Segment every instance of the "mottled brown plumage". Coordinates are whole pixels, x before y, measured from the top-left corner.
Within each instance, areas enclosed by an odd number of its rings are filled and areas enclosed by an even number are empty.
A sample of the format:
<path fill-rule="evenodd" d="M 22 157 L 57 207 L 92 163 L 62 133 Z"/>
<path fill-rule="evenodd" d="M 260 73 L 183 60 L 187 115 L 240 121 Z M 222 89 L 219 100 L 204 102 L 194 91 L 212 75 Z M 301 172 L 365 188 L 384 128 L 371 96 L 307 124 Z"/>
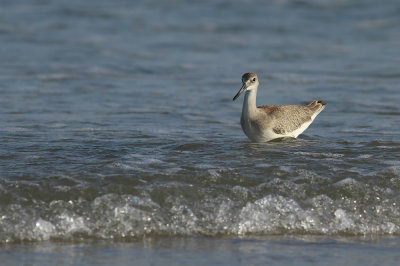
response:
<path fill-rule="evenodd" d="M 293 131 L 301 127 L 305 122 L 312 121 L 312 117 L 319 109 L 323 108 L 324 104 L 315 100 L 303 105 L 269 105 L 257 107 L 261 110 L 267 114 L 273 124 L 272 129 L 276 134 L 285 134 Z"/>

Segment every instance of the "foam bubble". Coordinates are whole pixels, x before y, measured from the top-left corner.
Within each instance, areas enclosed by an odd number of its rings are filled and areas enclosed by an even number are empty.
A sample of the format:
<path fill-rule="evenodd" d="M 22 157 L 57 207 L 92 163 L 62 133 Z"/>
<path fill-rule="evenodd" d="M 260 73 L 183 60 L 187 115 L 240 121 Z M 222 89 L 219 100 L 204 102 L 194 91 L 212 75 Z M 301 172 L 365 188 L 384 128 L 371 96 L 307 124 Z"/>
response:
<path fill-rule="evenodd" d="M 336 223 L 336 230 L 340 231 L 344 231 L 349 230 L 355 227 L 355 223 L 354 223 L 353 219 L 351 219 L 344 210 L 340 209 L 337 209 L 334 213 L 335 218 L 334 223 Z"/>
<path fill-rule="evenodd" d="M 56 230 L 55 226 L 51 223 L 40 218 L 34 223 L 34 224 L 33 228 L 30 234 L 27 235 L 28 239 L 35 239 L 46 240 L 50 239 L 50 237 L 54 235 Z"/>

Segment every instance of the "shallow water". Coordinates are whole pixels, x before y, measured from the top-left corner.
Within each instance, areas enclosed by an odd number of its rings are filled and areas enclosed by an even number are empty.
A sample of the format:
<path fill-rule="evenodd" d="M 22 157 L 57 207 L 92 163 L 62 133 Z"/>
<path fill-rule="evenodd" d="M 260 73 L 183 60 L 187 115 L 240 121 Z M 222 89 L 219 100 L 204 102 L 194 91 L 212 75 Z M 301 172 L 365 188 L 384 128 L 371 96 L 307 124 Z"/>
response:
<path fill-rule="evenodd" d="M 396 1 L 281 1 L 223 1 L 194 3 L 181 1 L 3 1 L 0 5 L 0 80 L 2 96 L 0 100 L 0 243 L 9 243 L 117 240 L 130 242 L 150 237 L 206 237 L 211 243 L 216 236 L 227 238 L 318 235 L 326 237 L 376 236 L 397 238 L 400 234 L 400 145 L 399 70 L 400 56 L 400 4 Z M 241 130 L 239 120 L 243 97 L 232 103 L 232 98 L 240 87 L 242 73 L 255 71 L 260 77 L 258 104 L 300 104 L 317 98 L 329 103 L 305 133 L 295 140 L 262 144 L 250 143 Z"/>
<path fill-rule="evenodd" d="M 398 258 L 399 240 L 392 238 L 353 238 L 305 236 L 270 236 L 260 238 L 232 239 L 199 237 L 179 238 L 147 238 L 140 241 L 127 243 L 104 241 L 73 243 L 54 243 L 43 242 L 33 245 L 29 244 L 21 245 L 15 244 L 7 245 L 0 253 L 0 257 L 5 265 L 111 265 L 161 265 L 202 265 L 206 264 L 217 265 L 268 265 L 288 265 L 294 262 L 298 265 L 335 265 L 339 264 L 346 265 L 398 265 Z"/>

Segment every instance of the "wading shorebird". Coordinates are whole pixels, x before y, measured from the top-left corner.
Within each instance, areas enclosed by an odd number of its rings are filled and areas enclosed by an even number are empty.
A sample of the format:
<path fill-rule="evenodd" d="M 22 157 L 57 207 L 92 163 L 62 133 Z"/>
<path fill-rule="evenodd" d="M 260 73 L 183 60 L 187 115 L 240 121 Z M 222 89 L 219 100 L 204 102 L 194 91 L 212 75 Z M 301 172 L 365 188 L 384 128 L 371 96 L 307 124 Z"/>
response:
<path fill-rule="evenodd" d="M 242 87 L 232 100 L 236 100 L 244 91 L 245 93 L 241 117 L 241 126 L 245 134 L 251 141 L 258 142 L 266 142 L 274 139 L 291 137 L 292 138 L 297 138 L 301 133 L 305 131 L 315 118 L 325 107 L 326 103 L 320 101 L 314 100 L 304 105 L 269 105 L 257 107 L 256 104 L 256 100 L 259 83 L 257 75 L 253 73 L 245 73 L 242 77 Z"/>

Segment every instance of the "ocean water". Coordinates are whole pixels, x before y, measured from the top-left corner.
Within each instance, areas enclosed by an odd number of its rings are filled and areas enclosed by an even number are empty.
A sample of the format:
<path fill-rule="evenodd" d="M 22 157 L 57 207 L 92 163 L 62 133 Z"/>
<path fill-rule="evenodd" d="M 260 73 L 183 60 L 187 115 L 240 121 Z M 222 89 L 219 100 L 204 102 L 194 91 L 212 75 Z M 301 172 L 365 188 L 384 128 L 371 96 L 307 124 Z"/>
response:
<path fill-rule="evenodd" d="M 9 264 L 31 263 L 41 265 L 72 261 L 88 265 L 103 262 L 128 263 L 125 259 L 142 258 L 137 264 L 206 263 L 237 264 L 288 263 L 293 260 L 308 264 L 349 262 L 359 266 L 383 262 L 397 264 L 400 233 L 400 30 L 400 2 L 394 1 L 301 0 L 245 1 L 111 1 L 12 0 L 0 2 L 0 257 Z M 299 104 L 316 99 L 329 103 L 325 109 L 298 139 L 259 144 L 251 143 L 242 132 L 239 123 L 243 97 L 231 102 L 241 85 L 241 74 L 254 71 L 260 78 L 258 104 Z"/>

